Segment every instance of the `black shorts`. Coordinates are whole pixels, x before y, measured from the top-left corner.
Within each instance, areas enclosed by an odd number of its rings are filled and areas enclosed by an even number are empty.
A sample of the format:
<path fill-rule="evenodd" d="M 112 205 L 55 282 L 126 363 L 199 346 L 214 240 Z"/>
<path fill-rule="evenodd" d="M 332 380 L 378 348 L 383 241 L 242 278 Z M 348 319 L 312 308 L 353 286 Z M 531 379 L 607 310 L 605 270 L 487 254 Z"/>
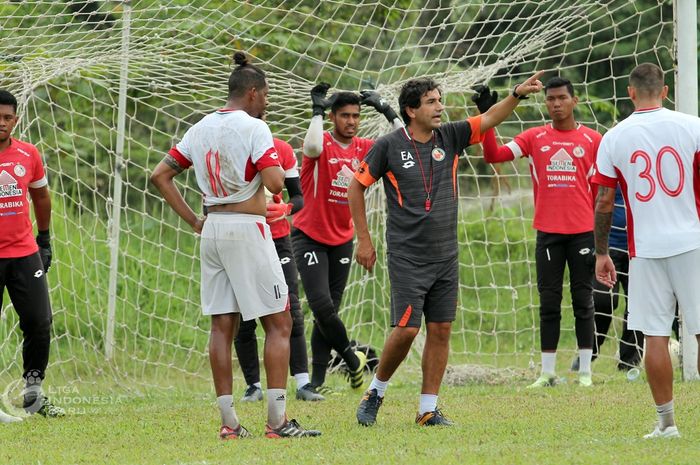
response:
<path fill-rule="evenodd" d="M 388 254 L 388 267 L 391 286 L 391 306 L 392 326 L 407 327 L 421 327 L 423 314 L 426 322 L 451 322 L 455 320 L 459 284 L 458 263 L 458 257 L 444 261 L 429 263 L 418 263 L 404 257 Z"/>
<path fill-rule="evenodd" d="M 48 285 L 46 279 L 42 262 L 39 253 L 37 252 L 29 256 L 17 258 L 0 258 L 0 310 L 2 309 L 4 288 L 7 288 L 9 296 L 16 311 L 19 315 L 41 318 L 51 318 L 51 310 L 49 300 Z"/>

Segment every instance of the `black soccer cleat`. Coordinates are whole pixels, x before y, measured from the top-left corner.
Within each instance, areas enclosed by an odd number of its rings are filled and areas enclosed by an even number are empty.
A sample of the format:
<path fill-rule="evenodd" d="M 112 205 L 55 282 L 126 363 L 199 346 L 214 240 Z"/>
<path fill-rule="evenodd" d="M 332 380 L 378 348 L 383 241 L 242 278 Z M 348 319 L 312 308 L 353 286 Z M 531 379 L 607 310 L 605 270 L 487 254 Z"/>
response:
<path fill-rule="evenodd" d="M 421 426 L 453 426 L 454 422 L 451 421 L 446 418 L 439 409 L 437 409 L 431 412 L 427 412 L 421 415 L 419 413 L 416 417 L 416 423 Z"/>
<path fill-rule="evenodd" d="M 376 389 L 372 389 L 365 392 L 359 405 L 356 412 L 356 416 L 359 424 L 365 426 L 370 426 L 376 423 L 376 419 L 379 409 L 383 402 L 384 397 L 379 397 Z"/>
<path fill-rule="evenodd" d="M 308 430 L 304 428 L 294 419 L 290 420 L 286 420 L 279 428 L 273 428 L 268 425 L 266 425 L 265 437 L 275 439 L 279 438 L 302 437 L 313 437 L 320 436 L 321 432 L 317 430 Z"/>
<path fill-rule="evenodd" d="M 298 400 L 315 402 L 325 400 L 325 397 L 317 391 L 315 387 L 311 383 L 307 383 L 296 391 L 296 399 Z"/>

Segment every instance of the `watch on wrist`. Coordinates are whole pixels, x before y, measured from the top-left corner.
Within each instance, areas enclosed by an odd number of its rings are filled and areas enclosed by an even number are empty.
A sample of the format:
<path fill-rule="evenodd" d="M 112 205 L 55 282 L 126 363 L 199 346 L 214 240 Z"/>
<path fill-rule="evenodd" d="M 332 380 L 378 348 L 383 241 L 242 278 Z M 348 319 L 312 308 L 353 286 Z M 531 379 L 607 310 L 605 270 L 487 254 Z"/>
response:
<path fill-rule="evenodd" d="M 526 95 L 519 95 L 517 92 L 517 88 L 519 84 L 515 86 L 511 95 L 519 100 L 522 100 L 530 98 Z"/>

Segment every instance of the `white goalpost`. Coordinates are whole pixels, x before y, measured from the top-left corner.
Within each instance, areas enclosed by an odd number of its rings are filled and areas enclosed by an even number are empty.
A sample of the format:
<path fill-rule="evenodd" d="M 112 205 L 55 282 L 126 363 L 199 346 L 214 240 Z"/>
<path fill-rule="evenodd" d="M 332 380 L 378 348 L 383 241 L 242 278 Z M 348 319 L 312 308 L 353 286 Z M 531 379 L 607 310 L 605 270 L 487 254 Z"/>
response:
<path fill-rule="evenodd" d="M 241 2 L 218 0 L 63 1 L 29 0 L 0 4 L 3 45 L 0 55 L 0 86 L 18 96 L 20 120 L 14 136 L 34 143 L 45 158 L 54 208 L 52 224 L 54 263 L 48 276 L 54 317 L 51 375 L 86 383 L 102 375 L 128 386 L 166 386 L 191 379 L 209 378 L 206 352 L 209 322 L 200 312 L 198 238 L 161 200 L 147 180 L 154 166 L 195 121 L 224 103 L 234 50 L 245 50 L 267 73 L 271 91 L 267 120 L 275 136 L 290 142 L 298 155 L 311 115 L 309 89 L 320 80 L 333 84 L 331 91 L 375 88 L 398 109 L 396 98 L 403 82 L 427 74 L 441 83 L 447 105 L 446 120 L 458 120 L 477 111 L 470 99 L 473 85 L 487 83 L 502 96 L 538 68 L 546 71 L 545 78 L 560 74 L 572 80 L 580 100 L 577 120 L 603 133 L 633 110 L 625 92 L 629 71 L 641 61 L 659 63 L 677 94 L 668 105 L 697 115 L 697 35 L 696 1 L 634 0 L 541 0 L 487 0 L 467 2 L 444 0 L 309 0 Z M 539 358 L 538 303 L 534 265 L 531 182 L 527 166 L 515 162 L 493 167 L 483 162 L 479 147 L 471 147 L 459 163 L 460 213 L 460 291 L 451 362 L 527 370 Z M 373 185 L 367 197 L 368 218 L 379 257 L 377 270 L 371 276 L 353 265 L 341 312 L 352 339 L 380 348 L 389 327 L 389 289 L 384 256 L 384 199 L 379 187 Z M 7 298 L 0 319 L 0 380 L 17 378 L 21 372 L 21 332 Z M 503 141 L 548 119 L 541 96 L 525 101 L 497 131 Z M 624 302 L 621 298 L 599 363 L 610 363 L 620 338 Z M 381 115 L 364 110 L 360 135 L 373 138 L 391 129 Z M 573 318 L 568 298 L 564 301 L 561 350 L 574 354 Z M 192 207 L 202 203 L 192 173 L 180 176 L 179 186 Z M 684 372 L 689 379 L 690 361 L 692 346 L 684 343 Z M 408 363 L 417 366 L 419 358 L 411 353 Z M 304 302 L 308 328 L 312 319 Z"/>

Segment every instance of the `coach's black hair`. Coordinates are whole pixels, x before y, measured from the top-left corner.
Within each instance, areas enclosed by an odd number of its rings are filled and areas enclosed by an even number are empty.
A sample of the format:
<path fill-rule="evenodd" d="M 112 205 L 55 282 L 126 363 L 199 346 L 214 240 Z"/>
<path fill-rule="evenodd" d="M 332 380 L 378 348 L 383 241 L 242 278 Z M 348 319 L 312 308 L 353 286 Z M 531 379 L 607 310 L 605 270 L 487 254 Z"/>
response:
<path fill-rule="evenodd" d="M 335 94 L 335 97 L 331 106 L 331 112 L 334 113 L 339 109 L 347 105 L 356 105 L 360 106 L 360 97 L 358 94 L 351 92 L 343 91 Z"/>
<path fill-rule="evenodd" d="M 437 89 L 441 94 L 441 91 L 437 82 L 430 78 L 419 78 L 409 80 L 403 85 L 398 99 L 400 111 L 403 120 L 406 125 L 410 124 L 410 118 L 406 111 L 407 106 L 408 107 L 416 109 L 421 106 L 421 97 L 428 92 Z"/>
<path fill-rule="evenodd" d="M 548 80 L 544 87 L 545 96 L 549 89 L 564 87 L 566 88 L 571 97 L 575 97 L 574 88 L 570 80 L 557 76 Z"/>
<path fill-rule="evenodd" d="M 257 67 L 251 64 L 245 54 L 241 52 L 235 52 L 233 58 L 234 62 L 236 66 L 231 73 L 228 80 L 228 99 L 242 97 L 250 88 L 262 89 L 267 85 L 265 73 Z"/>
<path fill-rule="evenodd" d="M 9 105 L 13 106 L 15 114 L 17 112 L 17 108 L 18 104 L 16 99 L 13 94 L 12 94 L 8 91 L 4 90 L 0 90 L 0 105 Z"/>
<path fill-rule="evenodd" d="M 629 79 L 629 85 L 637 90 L 641 97 L 655 97 L 659 96 L 663 89 L 664 85 L 664 74 L 661 68 L 655 64 L 651 63 L 642 63 L 634 68 L 631 73 Z"/>

